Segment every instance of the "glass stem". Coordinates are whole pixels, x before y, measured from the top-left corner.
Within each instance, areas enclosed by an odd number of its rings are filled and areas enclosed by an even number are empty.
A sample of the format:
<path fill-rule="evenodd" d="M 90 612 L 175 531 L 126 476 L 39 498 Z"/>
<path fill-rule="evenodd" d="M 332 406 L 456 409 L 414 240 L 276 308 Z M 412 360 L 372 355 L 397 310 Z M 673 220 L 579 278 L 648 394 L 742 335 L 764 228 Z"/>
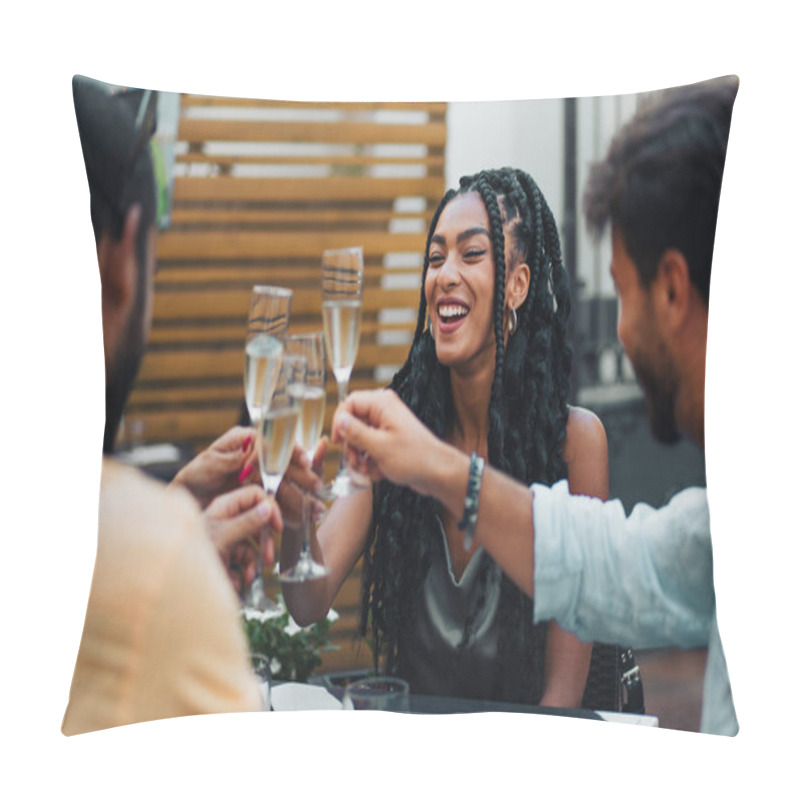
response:
<path fill-rule="evenodd" d="M 265 576 L 264 571 L 263 551 L 264 547 L 264 535 L 263 531 L 259 533 L 258 544 L 258 575 L 261 579 L 263 593 L 266 594 L 266 582 L 267 576 Z M 271 501 L 276 502 L 276 489 L 273 489 L 270 485 L 270 489 L 265 487 L 265 492 L 267 496 Z"/>
<path fill-rule="evenodd" d="M 338 400 L 340 406 L 346 399 L 348 391 L 348 379 L 343 380 L 337 380 Z M 346 448 L 343 444 L 341 448 L 339 470 L 340 474 L 346 473 L 347 469 Z"/>
<path fill-rule="evenodd" d="M 300 560 L 304 560 L 308 558 L 310 550 L 310 515 L 309 513 L 310 505 L 307 493 L 303 492 L 302 497 L 302 544 L 300 556 Z"/>

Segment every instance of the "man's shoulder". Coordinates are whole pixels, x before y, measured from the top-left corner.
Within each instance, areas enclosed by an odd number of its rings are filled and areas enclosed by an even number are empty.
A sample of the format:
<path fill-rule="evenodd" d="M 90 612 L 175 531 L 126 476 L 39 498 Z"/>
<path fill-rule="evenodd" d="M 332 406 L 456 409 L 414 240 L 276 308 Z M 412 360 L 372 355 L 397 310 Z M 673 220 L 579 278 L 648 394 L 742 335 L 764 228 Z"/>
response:
<path fill-rule="evenodd" d="M 168 487 L 163 483 L 146 475 L 139 470 L 113 459 L 106 458 L 103 462 L 101 477 L 99 522 L 101 532 L 114 534 L 125 537 L 134 536 L 143 545 L 149 541 L 164 546 L 170 541 L 193 535 L 202 528 L 202 520 L 198 506 L 189 493 L 182 489 Z"/>
<path fill-rule="evenodd" d="M 195 584 L 195 591 L 217 596 L 219 591 L 225 591 L 227 580 L 218 555 L 207 533 L 199 506 L 187 491 L 181 488 L 169 487 L 134 468 L 111 460 L 104 460 L 101 481 L 97 560 L 93 585 L 99 590 L 107 584 L 117 594 L 144 592 L 154 598 L 159 595 L 165 582 Z"/>
<path fill-rule="evenodd" d="M 188 492 L 182 488 L 172 487 L 146 474 L 139 469 L 111 458 L 104 458 L 101 475 L 101 503 L 105 501 L 122 506 L 133 505 L 145 512 L 153 510 L 182 515 L 196 515 L 198 511 L 197 504 Z"/>
<path fill-rule="evenodd" d="M 667 508 L 671 508 L 675 513 L 693 513 L 691 514 L 703 513 L 708 514 L 708 498 L 707 491 L 704 487 L 690 486 L 677 491 L 669 500 L 666 505 Z"/>
<path fill-rule="evenodd" d="M 706 575 L 702 570 L 711 565 L 706 563 L 710 550 L 710 525 L 707 492 L 703 487 L 688 487 L 677 491 L 661 508 L 654 508 L 643 503 L 637 504 L 630 515 L 628 525 L 629 529 L 649 534 L 648 540 L 653 552 L 662 550 L 665 560 L 671 560 L 676 563 L 695 560 L 704 580 Z"/>
<path fill-rule="evenodd" d="M 690 528 L 708 528 L 708 504 L 706 488 L 691 486 L 679 490 L 670 496 L 662 506 L 654 506 L 646 502 L 637 502 L 634 506 L 629 518 L 632 524 L 653 520 L 658 520 L 671 527 L 680 526 Z"/>

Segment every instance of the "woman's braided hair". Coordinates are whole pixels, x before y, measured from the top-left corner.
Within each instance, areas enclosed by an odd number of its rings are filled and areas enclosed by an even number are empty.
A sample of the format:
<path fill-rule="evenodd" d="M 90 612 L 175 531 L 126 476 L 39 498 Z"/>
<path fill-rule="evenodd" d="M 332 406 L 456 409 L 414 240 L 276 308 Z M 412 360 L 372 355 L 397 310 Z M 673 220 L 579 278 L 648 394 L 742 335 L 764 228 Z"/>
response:
<path fill-rule="evenodd" d="M 444 207 L 458 194 L 479 192 L 488 212 L 495 268 L 494 296 L 495 370 L 489 407 L 488 462 L 525 483 L 541 482 L 551 484 L 567 475 L 562 450 L 565 441 L 571 353 L 567 337 L 567 322 L 570 310 L 569 288 L 554 217 L 534 179 L 522 171 L 504 167 L 461 178 L 459 191 L 449 190 L 434 213 L 427 237 L 417 326 L 408 358 L 390 385 L 435 435 L 444 438 L 454 417 L 449 370 L 438 362 L 433 338 L 425 326 L 427 311 L 424 287 L 429 263 L 430 241 Z M 437 502 L 384 480 L 374 488 L 373 517 L 364 558 L 361 622 L 362 636 L 370 632 L 376 661 L 384 653 L 386 672 L 403 674 L 403 662 L 415 655 L 401 651 L 405 625 L 413 627 L 416 603 L 428 568 L 432 540 L 437 534 Z M 532 601 L 502 576 L 500 627 L 493 694 L 497 699 L 536 702 L 540 697 L 543 662 L 543 626 L 532 626 Z M 518 327 L 504 348 L 503 331 L 506 270 L 504 225 L 512 233 L 515 261 L 528 263 L 532 277 L 527 297 L 517 311 Z M 491 562 L 485 558 L 479 586 L 485 587 Z M 473 633 L 468 619 L 461 647 L 469 646 Z M 483 592 L 479 590 L 475 615 L 483 605 Z"/>

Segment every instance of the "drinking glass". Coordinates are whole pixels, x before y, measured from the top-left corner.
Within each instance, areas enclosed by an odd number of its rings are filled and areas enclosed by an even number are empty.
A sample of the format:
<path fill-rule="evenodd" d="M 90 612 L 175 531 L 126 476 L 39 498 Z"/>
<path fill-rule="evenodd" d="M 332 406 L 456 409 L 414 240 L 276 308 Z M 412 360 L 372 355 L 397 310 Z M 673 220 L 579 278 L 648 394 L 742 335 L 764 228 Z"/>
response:
<path fill-rule="evenodd" d="M 342 706 L 343 710 L 379 710 L 399 712 L 409 712 L 409 684 L 402 679 L 387 677 L 374 677 L 364 679 L 348 685 L 345 690 Z"/>
<path fill-rule="evenodd" d="M 284 474 L 289 464 L 295 441 L 295 434 L 300 408 L 297 397 L 305 381 L 306 361 L 302 356 L 284 354 L 278 370 L 275 388 L 269 405 L 262 408 L 257 426 L 256 444 L 263 487 L 268 497 L 274 499 Z M 261 553 L 263 548 L 259 547 L 258 569 L 256 578 L 251 585 L 247 605 L 261 611 L 275 610 L 279 607 L 266 595 L 263 559 Z"/>
<path fill-rule="evenodd" d="M 325 250 L 322 259 L 322 309 L 324 333 L 329 363 L 337 384 L 339 403 L 343 402 L 347 395 L 349 381 L 356 358 L 359 342 L 361 322 L 364 272 L 362 247 L 356 247 L 340 250 Z M 332 483 L 325 487 L 322 495 L 327 499 L 341 497 L 367 486 L 365 480 L 347 469 L 345 448 L 342 448 L 338 472 Z"/>
<path fill-rule="evenodd" d="M 247 323 L 245 343 L 244 391 L 248 413 L 253 424 L 257 426 L 263 408 L 268 407 L 275 387 L 289 321 L 292 296 L 292 291 L 281 287 L 257 285 L 253 287 Z"/>
<path fill-rule="evenodd" d="M 260 684 L 260 691 L 264 711 L 271 711 L 271 686 L 272 680 L 269 657 L 260 653 L 251 653 L 251 661 L 254 672 Z"/>
<path fill-rule="evenodd" d="M 326 398 L 326 362 L 323 332 L 315 332 L 287 337 L 286 352 L 289 356 L 298 355 L 305 358 L 307 366 L 305 383 L 299 393 L 300 407 L 299 421 L 296 428 L 296 442 L 312 460 L 321 435 L 324 421 Z M 329 574 L 329 570 L 314 560 L 311 553 L 310 542 L 313 502 L 304 491 L 302 502 L 302 526 L 303 540 L 300 555 L 295 565 L 279 575 L 282 582 L 301 582 L 321 578 Z"/>

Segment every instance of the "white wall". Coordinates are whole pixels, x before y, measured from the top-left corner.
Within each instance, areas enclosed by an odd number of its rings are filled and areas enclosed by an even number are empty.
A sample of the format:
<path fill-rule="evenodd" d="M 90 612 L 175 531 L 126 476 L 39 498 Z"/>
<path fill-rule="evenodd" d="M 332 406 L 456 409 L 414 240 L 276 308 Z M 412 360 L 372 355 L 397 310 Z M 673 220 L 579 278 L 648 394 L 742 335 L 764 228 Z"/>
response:
<path fill-rule="evenodd" d="M 563 217 L 563 100 L 541 100 L 537 101 L 504 101 L 451 103 L 448 107 L 448 140 L 446 150 L 446 180 L 448 187 L 456 187 L 460 176 L 474 173 L 482 169 L 509 166 L 525 170 L 536 180 L 543 192 L 560 225 Z"/>
<path fill-rule="evenodd" d="M 523 169 L 533 176 L 542 190 L 561 230 L 564 218 L 563 145 L 564 135 L 564 102 L 559 99 L 516 101 L 458 102 L 449 104 L 447 117 L 448 133 L 445 176 L 448 187 L 456 187 L 460 176 L 486 168 L 509 166 Z M 580 98 L 577 105 L 578 193 L 579 205 L 591 162 L 602 158 L 614 133 L 635 112 L 637 95 L 594 98 Z M 583 285 L 582 296 L 613 296 L 614 292 L 608 271 L 610 252 L 608 236 L 597 246 L 587 235 L 579 207 L 578 211 L 577 274 Z"/>
<path fill-rule="evenodd" d="M 592 163 L 603 159 L 613 136 L 635 111 L 642 95 L 622 95 L 579 99 L 577 105 L 577 144 L 578 218 L 578 274 L 584 285 L 583 296 L 595 296 L 614 297 L 614 289 L 609 270 L 610 260 L 610 232 L 606 231 L 602 241 L 598 245 L 588 236 L 580 207 L 583 193 Z"/>

